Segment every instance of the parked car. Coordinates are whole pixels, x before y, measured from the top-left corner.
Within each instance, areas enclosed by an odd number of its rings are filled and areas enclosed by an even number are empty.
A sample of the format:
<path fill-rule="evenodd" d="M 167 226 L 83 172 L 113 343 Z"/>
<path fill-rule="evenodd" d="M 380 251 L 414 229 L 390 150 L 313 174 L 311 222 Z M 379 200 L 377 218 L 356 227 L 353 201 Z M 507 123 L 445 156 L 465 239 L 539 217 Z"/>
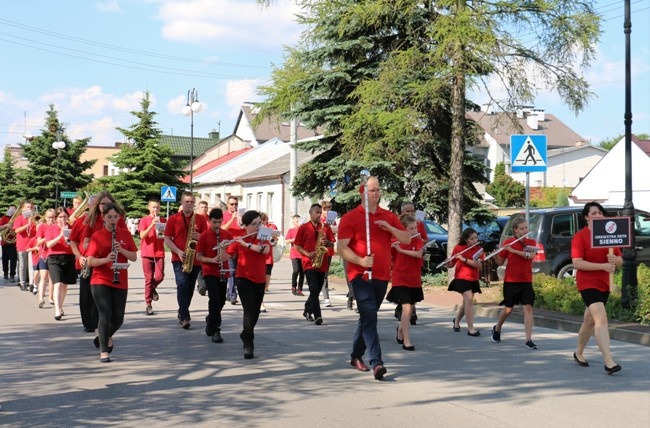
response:
<path fill-rule="evenodd" d="M 481 224 L 474 222 L 463 224 L 463 230 L 470 227 L 477 231 L 479 240 L 484 250 L 486 255 L 495 250 L 499 245 L 500 238 L 505 226 L 509 219 L 509 216 L 500 216 L 487 223 Z M 497 266 L 493 257 L 483 267 L 483 276 L 486 281 L 494 281 L 498 279 L 497 272 Z"/>
<path fill-rule="evenodd" d="M 428 245 L 426 249 L 426 256 L 423 266 L 423 273 L 433 273 L 441 271 L 441 269 L 435 269 L 438 264 L 446 259 L 447 255 L 448 232 L 436 222 L 429 220 L 424 220 L 423 222 L 426 228 L 428 237 Z M 434 240 L 434 244 L 430 242 Z"/>
<path fill-rule="evenodd" d="M 583 206 L 572 206 L 530 210 L 529 237 L 536 240 L 540 249 L 533 260 L 533 272 L 556 276 L 560 278 L 574 275 L 574 269 L 571 259 L 571 242 L 573 235 L 586 224 L 581 214 Z M 636 261 L 650 266 L 650 213 L 636 209 L 633 221 L 634 225 Z M 500 243 L 513 235 L 511 224 L 514 214 L 506 225 L 501 237 Z M 621 216 L 622 207 L 604 207 L 607 212 L 608 216 Z"/>

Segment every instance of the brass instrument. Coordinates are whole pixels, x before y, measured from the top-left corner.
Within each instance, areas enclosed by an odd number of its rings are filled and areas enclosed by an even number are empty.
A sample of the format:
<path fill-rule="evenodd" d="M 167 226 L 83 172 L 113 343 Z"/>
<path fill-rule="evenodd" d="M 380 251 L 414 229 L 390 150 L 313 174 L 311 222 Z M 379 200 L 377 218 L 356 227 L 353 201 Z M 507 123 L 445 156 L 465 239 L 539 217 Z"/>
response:
<path fill-rule="evenodd" d="M 82 215 L 89 207 L 89 196 L 87 192 L 85 198 L 70 216 L 67 222 L 70 226 L 71 225 Z M 75 220 L 70 220 L 73 216 Z"/>
<path fill-rule="evenodd" d="M 157 216 L 157 222 L 154 227 L 155 229 L 157 239 L 163 239 L 164 237 L 164 232 L 166 225 L 166 224 L 161 222 L 160 220 L 160 216 Z"/>
<path fill-rule="evenodd" d="M 324 227 L 320 227 L 316 240 L 316 244 L 315 253 L 312 259 L 312 265 L 315 269 L 319 269 L 322 265 L 324 258 L 327 253 L 327 247 L 321 245 L 322 240 L 324 235 Z"/>
<path fill-rule="evenodd" d="M 13 225 L 16 218 L 20 212 L 17 208 L 13 214 L 8 223 L 6 228 L 0 231 L 0 236 L 3 242 L 7 244 L 12 244 L 16 242 L 16 234 L 13 229 Z"/>
<path fill-rule="evenodd" d="M 191 217 L 190 224 L 187 230 L 187 238 L 185 248 L 185 257 L 182 264 L 182 271 L 185 273 L 191 273 L 193 269 L 196 253 L 197 241 L 193 239 L 193 234 L 195 230 L 195 213 L 192 213 Z M 182 211 L 180 215 L 184 215 Z"/>
<path fill-rule="evenodd" d="M 117 264 L 116 236 L 116 226 L 114 223 L 112 226 L 112 232 L 111 237 L 112 241 L 111 252 L 112 252 L 116 253 L 116 255 L 115 259 L 113 263 L 113 278 L 112 283 L 115 284 L 119 284 L 120 280 L 119 279 L 119 271 L 116 265 Z"/>

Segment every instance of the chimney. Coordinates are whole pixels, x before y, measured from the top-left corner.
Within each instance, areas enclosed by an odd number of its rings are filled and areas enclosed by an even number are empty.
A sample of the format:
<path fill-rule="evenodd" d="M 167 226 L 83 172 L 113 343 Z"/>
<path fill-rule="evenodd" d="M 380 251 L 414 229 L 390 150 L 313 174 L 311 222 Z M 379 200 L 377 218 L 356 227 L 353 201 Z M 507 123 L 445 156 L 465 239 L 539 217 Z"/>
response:
<path fill-rule="evenodd" d="M 526 122 L 529 128 L 533 130 L 538 130 L 539 126 L 538 122 L 539 118 L 536 114 L 529 114 L 526 118 Z"/>
<path fill-rule="evenodd" d="M 215 140 L 219 140 L 220 136 L 220 133 L 218 131 L 214 131 L 214 130 L 208 134 L 208 138 Z"/>

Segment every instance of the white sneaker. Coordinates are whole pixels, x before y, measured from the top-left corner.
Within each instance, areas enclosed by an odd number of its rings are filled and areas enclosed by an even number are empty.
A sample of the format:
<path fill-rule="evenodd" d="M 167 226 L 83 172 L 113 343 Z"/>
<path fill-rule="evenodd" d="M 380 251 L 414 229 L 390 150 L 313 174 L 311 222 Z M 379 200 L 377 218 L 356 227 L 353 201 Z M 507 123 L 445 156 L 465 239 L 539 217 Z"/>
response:
<path fill-rule="evenodd" d="M 329 299 L 325 299 L 324 302 L 324 307 L 332 307 L 332 305 Z"/>

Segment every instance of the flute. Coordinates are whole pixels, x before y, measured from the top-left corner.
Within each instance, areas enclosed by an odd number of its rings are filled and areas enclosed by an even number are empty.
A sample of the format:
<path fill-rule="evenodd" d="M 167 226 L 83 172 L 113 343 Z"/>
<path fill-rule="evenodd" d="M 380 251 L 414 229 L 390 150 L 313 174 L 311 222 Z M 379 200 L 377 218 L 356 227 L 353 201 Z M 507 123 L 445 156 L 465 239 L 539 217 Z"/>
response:
<path fill-rule="evenodd" d="M 225 240 L 213 247 L 212 249 L 215 250 L 222 248 L 224 248 L 235 242 L 239 239 L 243 239 L 258 234 L 258 231 L 242 236 L 229 240 Z"/>
<path fill-rule="evenodd" d="M 364 190 L 364 206 L 365 218 L 366 240 L 366 244 L 367 256 L 371 256 L 370 226 L 369 215 L 368 209 L 369 207 L 368 195 L 367 182 L 370 175 L 368 170 L 365 169 L 361 171 L 362 183 Z M 368 280 L 372 282 L 372 268 L 365 268 L 368 275 Z"/>
<path fill-rule="evenodd" d="M 417 233 L 410 236 L 411 239 L 421 236 L 421 234 L 419 233 Z M 398 241 L 396 241 L 392 243 L 391 246 L 396 247 L 401 243 Z"/>
<path fill-rule="evenodd" d="M 488 260 L 502 251 L 508 246 L 513 246 L 511 245 L 523 239 L 529 235 L 533 233 L 531 232 L 533 231 L 529 232 L 517 239 L 507 245 L 495 250 L 487 256 L 484 258 L 484 262 Z"/>
<path fill-rule="evenodd" d="M 436 269 L 438 269 L 442 266 L 460 256 L 472 248 L 480 244 L 481 242 L 482 241 L 478 241 L 478 242 L 458 253 L 451 256 L 445 260 L 439 263 L 436 267 Z"/>

